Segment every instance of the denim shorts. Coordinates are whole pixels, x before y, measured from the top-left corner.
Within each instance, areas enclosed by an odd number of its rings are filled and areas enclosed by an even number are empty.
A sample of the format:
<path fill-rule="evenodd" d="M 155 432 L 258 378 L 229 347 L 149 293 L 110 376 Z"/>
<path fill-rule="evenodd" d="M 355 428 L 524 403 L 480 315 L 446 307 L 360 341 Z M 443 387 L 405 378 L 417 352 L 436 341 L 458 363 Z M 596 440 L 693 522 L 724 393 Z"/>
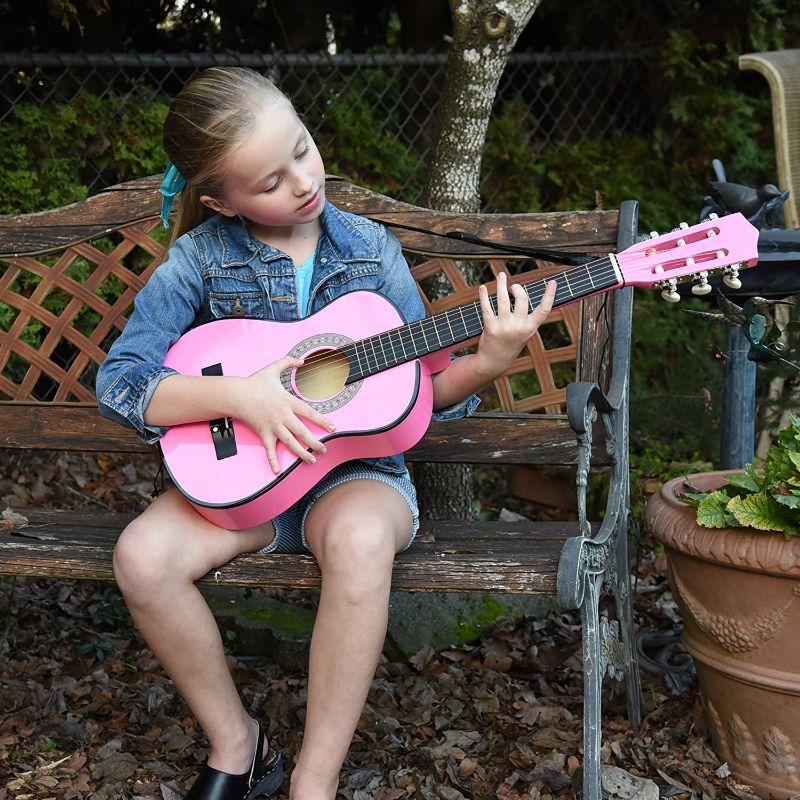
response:
<path fill-rule="evenodd" d="M 285 553 L 302 554 L 310 552 L 305 534 L 305 520 L 313 505 L 327 492 L 337 486 L 352 480 L 362 479 L 377 480 L 397 490 L 406 502 L 412 514 L 412 532 L 410 540 L 404 549 L 409 548 L 419 528 L 419 513 L 417 503 L 416 491 L 408 473 L 396 474 L 383 471 L 359 461 L 348 461 L 335 468 L 299 500 L 272 521 L 275 531 L 275 537 L 271 543 L 257 552 L 262 553 Z"/>

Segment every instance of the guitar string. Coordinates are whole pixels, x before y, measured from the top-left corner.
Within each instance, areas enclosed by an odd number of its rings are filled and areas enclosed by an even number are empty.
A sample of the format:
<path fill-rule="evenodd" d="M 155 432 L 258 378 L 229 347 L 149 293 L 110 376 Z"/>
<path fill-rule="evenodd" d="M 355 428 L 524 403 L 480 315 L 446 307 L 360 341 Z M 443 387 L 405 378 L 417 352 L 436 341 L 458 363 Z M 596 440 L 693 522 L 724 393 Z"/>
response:
<path fill-rule="evenodd" d="M 366 367 L 368 374 L 390 368 L 390 364 L 386 357 L 386 348 L 380 337 L 385 337 L 393 352 L 395 339 L 402 350 L 407 362 L 422 356 L 416 353 L 415 334 L 421 334 L 429 353 L 461 342 L 452 342 L 437 348 L 430 348 L 427 341 L 428 335 L 435 336 L 441 345 L 438 326 L 443 320 L 450 328 L 452 312 L 459 312 L 465 337 L 462 342 L 480 335 L 484 328 L 479 300 L 459 307 L 447 310 L 397 328 L 379 332 L 363 339 L 332 350 L 310 362 L 308 369 L 296 372 L 299 377 L 296 382 L 306 384 L 321 372 L 325 372 L 331 364 L 344 358 L 349 365 L 355 362 L 359 369 Z M 557 292 L 565 288 L 571 300 L 581 299 L 597 289 L 592 277 L 592 268 L 600 266 L 606 271 L 610 266 L 615 277 L 611 258 L 607 255 L 597 259 L 522 285 L 527 294 L 531 309 L 542 300 L 547 281 L 564 279 L 565 286 L 559 284 Z M 470 327 L 464 317 L 464 309 L 474 317 L 474 329 Z M 404 339 L 404 331 L 413 353 L 411 357 L 407 357 Z M 385 363 L 382 367 L 375 346 L 376 340 L 382 351 Z M 497 297 L 493 294 L 489 299 L 491 308 L 497 312 Z M 624 285 L 616 283 L 601 287 L 598 291 L 605 291 Z M 372 349 L 373 368 L 366 348 L 368 343 Z M 363 353 L 359 356 L 358 349 L 361 344 Z M 570 282 L 570 273 L 577 273 Z M 347 356 L 352 353 L 354 362 Z M 603 278 L 598 270 L 598 278 Z M 558 305 L 565 305 L 568 301 Z"/>
<path fill-rule="evenodd" d="M 329 363 L 338 360 L 343 356 L 350 363 L 347 353 L 352 352 L 357 366 L 362 370 L 362 357 L 358 353 L 358 345 L 361 345 L 367 370 L 370 374 L 395 366 L 387 361 L 384 345 L 380 337 L 386 337 L 390 348 L 394 349 L 393 335 L 406 355 L 402 331 L 407 331 L 411 346 L 416 351 L 414 327 L 421 333 L 427 349 L 427 334 L 435 335 L 441 344 L 437 326 L 442 319 L 450 327 L 450 313 L 457 311 L 461 314 L 462 322 L 466 336 L 462 342 L 480 335 L 483 330 L 483 323 L 481 315 L 475 320 L 478 327 L 470 331 L 464 318 L 464 308 L 474 314 L 480 311 L 480 301 L 475 301 L 393 329 L 383 331 L 356 342 L 352 342 L 312 361 L 312 367 L 300 373 L 305 383 L 318 372 L 327 369 Z M 605 291 L 625 285 L 617 283 L 597 288 L 592 278 L 592 268 L 601 265 L 604 271 L 613 266 L 610 256 L 606 255 L 591 262 L 579 265 L 547 277 L 522 284 L 528 295 L 531 309 L 541 300 L 547 281 L 564 279 L 571 300 L 579 299 L 596 291 Z M 384 353 L 385 366 L 380 366 L 375 346 L 376 339 Z M 714 260 L 714 255 L 704 259 L 698 253 L 695 257 L 696 266 L 702 269 L 703 262 Z M 375 366 L 374 372 L 366 348 L 367 342 L 372 347 Z M 489 298 L 493 310 L 497 311 L 496 294 Z M 406 358 L 407 362 L 426 355 L 414 352 L 411 358 Z M 438 348 L 428 348 L 430 352 L 460 343 L 454 342 Z M 568 276 L 576 272 L 572 284 Z M 601 270 L 593 271 L 602 279 Z M 612 272 L 616 279 L 616 270 Z M 573 291 L 573 285 L 578 292 Z"/>
<path fill-rule="evenodd" d="M 416 354 L 415 333 L 421 333 L 426 347 L 430 352 L 448 347 L 459 342 L 450 343 L 439 348 L 429 348 L 426 333 L 440 341 L 437 325 L 443 321 L 450 322 L 449 313 L 460 311 L 465 335 L 461 342 L 479 336 L 483 329 L 480 301 L 473 302 L 387 331 L 383 331 L 356 342 L 351 342 L 312 361 L 309 368 L 299 373 L 305 384 L 320 372 L 324 372 L 331 363 L 341 360 L 342 355 L 350 363 L 347 353 L 351 352 L 356 363 L 361 370 L 365 360 L 367 369 L 371 371 L 370 356 L 366 349 L 368 342 L 372 348 L 372 359 L 378 371 L 389 368 L 388 362 L 382 367 L 378 367 L 380 360 L 375 349 L 376 338 L 385 355 L 385 348 L 379 337 L 396 338 L 406 356 L 404 341 L 408 341 L 414 355 L 406 361 L 411 361 L 427 353 Z M 573 280 L 572 286 L 581 293 L 578 297 L 566 286 L 570 299 L 580 299 L 595 290 L 604 291 L 621 286 L 617 282 L 598 288 L 588 273 L 585 279 Z M 528 301 L 531 308 L 540 301 L 544 294 L 544 288 L 549 280 L 557 280 L 564 276 L 565 271 L 545 279 L 538 279 L 523 285 L 528 295 Z M 593 263 L 598 264 L 606 260 L 605 269 L 612 268 L 606 277 L 617 277 L 607 256 Z M 497 298 L 495 294 L 489 298 L 492 309 L 497 312 Z M 473 316 L 470 324 L 464 318 L 464 308 Z M 567 271 L 584 271 L 588 264 Z M 363 357 L 358 352 L 358 345 L 362 347 Z M 601 280 L 605 277 L 598 272 L 597 277 Z"/>
<path fill-rule="evenodd" d="M 370 357 L 366 350 L 367 341 L 372 347 L 374 364 L 378 365 L 379 359 L 375 350 L 374 340 L 378 340 L 387 364 L 383 369 L 388 368 L 385 349 L 380 337 L 386 337 L 390 346 L 394 348 L 393 339 L 397 341 L 406 357 L 405 341 L 409 341 L 410 347 L 415 351 L 415 328 L 421 333 L 428 348 L 427 333 L 441 342 L 438 327 L 450 326 L 452 312 L 460 311 L 462 318 L 462 326 L 466 335 L 461 341 L 465 341 L 479 335 L 483 330 L 480 301 L 474 301 L 387 331 L 382 331 L 356 342 L 351 342 L 312 361 L 309 369 L 303 370 L 301 374 L 305 383 L 318 373 L 326 370 L 331 363 L 340 360 L 342 355 L 350 363 L 347 353 L 351 351 L 358 366 L 362 367 L 362 357 L 358 352 L 358 345 L 363 349 L 367 368 L 370 369 Z M 587 270 L 589 266 L 603 264 L 606 275 L 596 272 L 600 281 L 612 276 L 616 278 L 612 263 L 607 256 L 590 264 L 585 264 L 549 277 L 522 284 L 528 295 L 528 302 L 531 309 L 539 303 L 549 280 L 558 280 L 564 277 L 570 299 L 581 299 L 598 287 Z M 580 280 L 574 276 L 571 285 L 566 276 L 566 272 L 587 272 Z M 463 318 L 465 308 L 474 316 L 471 327 Z M 497 297 L 493 294 L 489 299 L 492 309 L 497 312 Z M 599 291 L 604 291 L 620 285 L 616 283 L 601 287 Z M 459 342 L 454 342 L 432 350 L 443 349 Z M 421 356 L 415 353 L 407 362 Z"/>

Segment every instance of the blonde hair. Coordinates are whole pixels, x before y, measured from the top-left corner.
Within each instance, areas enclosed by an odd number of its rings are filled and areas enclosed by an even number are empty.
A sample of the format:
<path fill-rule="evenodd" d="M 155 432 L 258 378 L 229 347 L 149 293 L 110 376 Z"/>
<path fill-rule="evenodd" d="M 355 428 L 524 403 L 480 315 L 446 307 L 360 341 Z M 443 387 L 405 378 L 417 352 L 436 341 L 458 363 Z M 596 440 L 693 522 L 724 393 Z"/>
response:
<path fill-rule="evenodd" d="M 214 213 L 199 201 L 202 195 L 219 196 L 226 157 L 250 133 L 259 115 L 264 109 L 277 103 L 291 104 L 287 97 L 269 80 L 258 72 L 240 67 L 213 67 L 203 71 L 188 83 L 175 97 L 166 116 L 163 132 L 163 147 L 187 183 L 181 193 L 177 215 L 167 244 L 167 248 L 180 236 L 195 227 Z"/>

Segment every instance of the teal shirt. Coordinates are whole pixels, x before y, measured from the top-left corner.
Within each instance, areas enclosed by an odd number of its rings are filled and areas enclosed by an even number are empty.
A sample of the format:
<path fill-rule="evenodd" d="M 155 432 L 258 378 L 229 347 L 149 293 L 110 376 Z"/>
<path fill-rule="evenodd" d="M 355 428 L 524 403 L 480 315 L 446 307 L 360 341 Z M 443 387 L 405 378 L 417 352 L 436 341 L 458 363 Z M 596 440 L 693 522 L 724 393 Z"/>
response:
<path fill-rule="evenodd" d="M 312 253 L 304 262 L 296 267 L 297 300 L 299 317 L 302 318 L 306 316 L 308 312 L 308 306 L 315 253 Z"/>

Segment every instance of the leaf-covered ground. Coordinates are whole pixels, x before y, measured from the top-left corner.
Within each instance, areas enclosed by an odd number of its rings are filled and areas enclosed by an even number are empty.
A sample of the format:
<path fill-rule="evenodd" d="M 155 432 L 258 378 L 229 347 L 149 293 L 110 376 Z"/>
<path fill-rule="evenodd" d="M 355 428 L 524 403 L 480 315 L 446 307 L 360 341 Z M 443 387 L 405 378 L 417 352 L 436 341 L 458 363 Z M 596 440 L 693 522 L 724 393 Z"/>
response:
<path fill-rule="evenodd" d="M 182 796 L 204 760 L 206 743 L 190 713 L 138 635 L 114 586 L 92 582 L 0 579 L 0 800 L 151 798 L 174 800 Z M 582 758 L 582 677 L 578 615 L 554 612 L 544 618 L 499 621 L 483 639 L 469 646 L 442 650 L 424 649 L 406 662 L 381 662 L 341 777 L 340 797 L 350 800 L 490 800 L 540 800 L 573 796 L 573 780 Z M 698 800 L 754 796 L 735 782 L 710 748 L 693 678 L 678 690 L 658 674 L 642 672 L 646 718 L 636 730 L 626 723 L 624 696 L 605 692 L 603 761 L 657 782 L 662 796 Z M 94 505 L 117 509 L 142 507 L 149 497 L 155 466 L 150 460 L 51 454 L 43 456 L 0 453 L 0 511 L 10 505 L 22 512 L 27 504 Z M 267 726 L 272 742 L 283 750 L 291 766 L 301 743 L 307 676 L 260 660 L 230 660 L 230 668 L 249 710 Z M 660 559 L 647 556 L 637 562 L 636 616 L 639 629 L 669 629 L 677 618 Z M 282 593 L 281 598 L 308 604 L 301 593 Z M 489 509 L 504 498 L 484 498 Z"/>

